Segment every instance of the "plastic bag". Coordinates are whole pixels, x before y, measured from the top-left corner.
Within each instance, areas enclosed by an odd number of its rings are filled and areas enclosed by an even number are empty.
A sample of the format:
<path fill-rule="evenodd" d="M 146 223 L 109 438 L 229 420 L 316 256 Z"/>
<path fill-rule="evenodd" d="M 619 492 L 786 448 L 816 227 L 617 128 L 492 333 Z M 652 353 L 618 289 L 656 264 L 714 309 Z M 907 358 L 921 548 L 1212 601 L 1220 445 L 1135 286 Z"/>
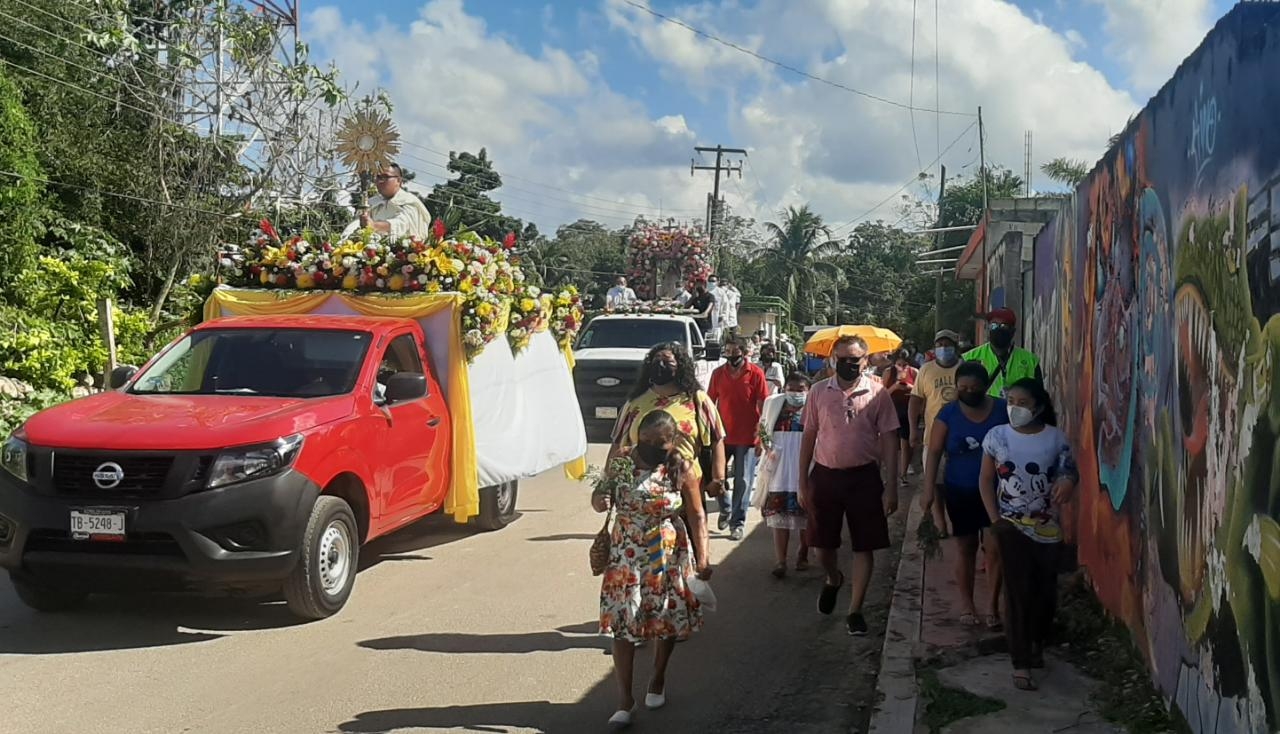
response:
<path fill-rule="evenodd" d="M 767 492 L 779 465 L 780 457 L 776 451 L 768 449 L 758 463 L 753 486 L 753 492 L 763 497 Z"/>
<path fill-rule="evenodd" d="M 694 575 L 688 577 L 686 582 L 689 589 L 698 600 L 703 609 L 710 612 L 715 612 L 717 608 L 717 598 L 709 582 L 703 580 Z"/>

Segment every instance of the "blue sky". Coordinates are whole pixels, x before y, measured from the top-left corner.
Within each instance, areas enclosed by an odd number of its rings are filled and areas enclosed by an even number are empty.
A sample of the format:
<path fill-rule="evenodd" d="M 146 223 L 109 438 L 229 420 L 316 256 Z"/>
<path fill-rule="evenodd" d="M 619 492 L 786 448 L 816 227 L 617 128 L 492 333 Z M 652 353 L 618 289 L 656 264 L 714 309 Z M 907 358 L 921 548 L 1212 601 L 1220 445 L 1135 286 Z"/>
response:
<path fill-rule="evenodd" d="M 951 172 L 968 170 L 976 138 L 967 117 L 919 112 L 911 113 L 811 81 L 707 41 L 618 0 L 385 0 L 331 0 L 304 5 L 303 33 L 319 59 L 335 59 L 348 79 L 387 89 L 397 103 L 396 120 L 413 146 L 409 166 L 440 174 L 441 153 L 486 145 L 508 178 L 508 205 L 547 229 L 583 216 L 618 225 L 637 215 L 677 209 L 691 218 L 702 207 L 709 177 L 690 178 L 688 165 L 694 143 L 738 145 L 752 151 L 747 175 L 725 187 L 731 205 L 764 220 L 785 204 L 812 202 L 832 223 L 849 220 L 891 197 L 869 216 L 897 220 L 893 192 L 920 170 L 937 172 L 931 162 L 953 139 L 957 145 L 941 159 Z M 938 0 L 940 85 L 934 87 L 934 6 L 932 0 L 916 0 L 915 77 L 910 74 L 912 0 L 650 0 L 649 7 L 806 71 L 876 95 L 929 108 L 938 90 L 943 109 L 968 112 L 984 105 L 991 159 L 1022 172 L 1023 131 L 1035 134 L 1035 165 L 1060 154 L 1096 160 L 1108 138 L 1139 108 L 1233 2 L 1216 0 Z M 931 184 L 907 188 L 909 193 L 927 197 Z"/>

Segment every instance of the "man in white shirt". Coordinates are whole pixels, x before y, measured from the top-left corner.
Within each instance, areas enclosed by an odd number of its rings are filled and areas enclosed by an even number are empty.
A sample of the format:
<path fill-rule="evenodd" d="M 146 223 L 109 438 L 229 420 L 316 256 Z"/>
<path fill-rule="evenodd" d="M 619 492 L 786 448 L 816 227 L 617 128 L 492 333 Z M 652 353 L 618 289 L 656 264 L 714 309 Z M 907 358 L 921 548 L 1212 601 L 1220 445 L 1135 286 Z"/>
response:
<path fill-rule="evenodd" d="M 606 307 L 609 309 L 615 309 L 629 306 L 633 304 L 637 301 L 636 293 L 628 285 L 625 277 L 620 276 L 616 279 L 615 286 L 609 289 L 606 295 Z"/>
<path fill-rule="evenodd" d="M 403 173 L 399 165 L 392 163 L 383 167 L 373 179 L 381 198 L 372 202 L 368 210 L 360 214 L 359 223 L 360 228 L 371 228 L 379 234 L 396 238 L 407 236 L 426 238 L 430 230 L 431 215 L 420 199 L 402 187 Z"/>
<path fill-rule="evenodd" d="M 725 294 L 724 290 L 719 285 L 717 276 L 713 274 L 708 278 L 707 285 L 707 292 L 712 296 L 714 305 L 711 316 L 711 333 L 718 336 L 724 327 L 723 318 Z"/>
<path fill-rule="evenodd" d="M 735 333 L 738 326 L 738 313 L 741 300 L 741 294 L 733 283 L 726 280 L 719 289 L 724 295 L 721 305 L 721 324 L 723 328 Z"/>

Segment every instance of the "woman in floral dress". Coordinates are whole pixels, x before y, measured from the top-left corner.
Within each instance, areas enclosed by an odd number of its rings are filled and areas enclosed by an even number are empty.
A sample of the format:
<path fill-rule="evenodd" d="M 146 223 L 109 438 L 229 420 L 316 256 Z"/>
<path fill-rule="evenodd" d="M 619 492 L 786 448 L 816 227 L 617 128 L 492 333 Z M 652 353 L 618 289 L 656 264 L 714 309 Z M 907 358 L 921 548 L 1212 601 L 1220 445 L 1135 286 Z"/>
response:
<path fill-rule="evenodd" d="M 800 505 L 798 496 L 799 458 L 803 427 L 803 412 L 810 384 L 806 375 L 796 372 L 787 377 L 782 393 L 768 398 L 765 402 L 759 429 L 760 446 L 767 449 L 771 455 L 766 461 L 775 462 L 768 476 L 767 486 L 756 487 L 757 491 L 767 491 L 761 509 L 767 525 L 773 530 L 776 563 L 772 573 L 776 578 L 784 578 L 787 570 L 787 553 L 792 531 L 799 533 L 796 569 L 801 571 L 808 566 L 808 549 L 804 539 L 807 522 L 807 512 Z"/>
<path fill-rule="evenodd" d="M 666 670 L 677 641 L 686 639 L 702 625 L 702 610 L 687 581 L 695 574 L 704 581 L 710 577 L 708 536 L 701 492 L 689 461 L 685 460 L 676 448 L 679 433 L 676 419 L 662 410 L 649 412 L 638 422 L 638 442 L 621 455 L 631 458 L 636 470 L 617 500 L 617 518 L 611 532 L 610 558 L 602 580 L 600 624 L 601 633 L 612 634 L 615 671 L 620 693 L 620 705 L 609 723 L 617 729 L 630 725 L 634 713 L 633 668 L 636 642 L 655 641 L 654 675 L 648 686 L 644 704 L 651 710 L 665 705 Z M 591 498 L 597 512 L 607 511 L 615 499 L 597 491 Z"/>

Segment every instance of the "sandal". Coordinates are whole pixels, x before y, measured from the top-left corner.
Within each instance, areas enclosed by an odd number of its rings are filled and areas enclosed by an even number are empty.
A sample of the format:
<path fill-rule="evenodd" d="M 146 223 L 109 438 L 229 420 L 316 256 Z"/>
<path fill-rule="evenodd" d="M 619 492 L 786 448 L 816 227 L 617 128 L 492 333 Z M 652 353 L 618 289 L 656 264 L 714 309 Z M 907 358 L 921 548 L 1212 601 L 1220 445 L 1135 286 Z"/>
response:
<path fill-rule="evenodd" d="M 1003 625 L 999 616 L 994 614 L 990 614 L 985 617 L 985 622 L 987 629 L 994 632 L 1002 629 Z"/>
<path fill-rule="evenodd" d="M 1038 685 L 1030 674 L 1018 674 L 1016 673 L 1012 676 L 1015 688 L 1022 691 L 1038 691 Z"/>
<path fill-rule="evenodd" d="M 795 571 L 803 571 L 809 569 L 809 562 L 807 558 L 798 558 L 795 563 Z"/>
<path fill-rule="evenodd" d="M 960 616 L 959 621 L 960 625 L 967 627 L 977 626 L 979 623 L 976 613 L 965 613 Z"/>
<path fill-rule="evenodd" d="M 771 573 L 775 579 L 783 579 L 786 575 L 787 571 L 787 567 L 785 563 L 778 563 L 773 569 Z"/>

